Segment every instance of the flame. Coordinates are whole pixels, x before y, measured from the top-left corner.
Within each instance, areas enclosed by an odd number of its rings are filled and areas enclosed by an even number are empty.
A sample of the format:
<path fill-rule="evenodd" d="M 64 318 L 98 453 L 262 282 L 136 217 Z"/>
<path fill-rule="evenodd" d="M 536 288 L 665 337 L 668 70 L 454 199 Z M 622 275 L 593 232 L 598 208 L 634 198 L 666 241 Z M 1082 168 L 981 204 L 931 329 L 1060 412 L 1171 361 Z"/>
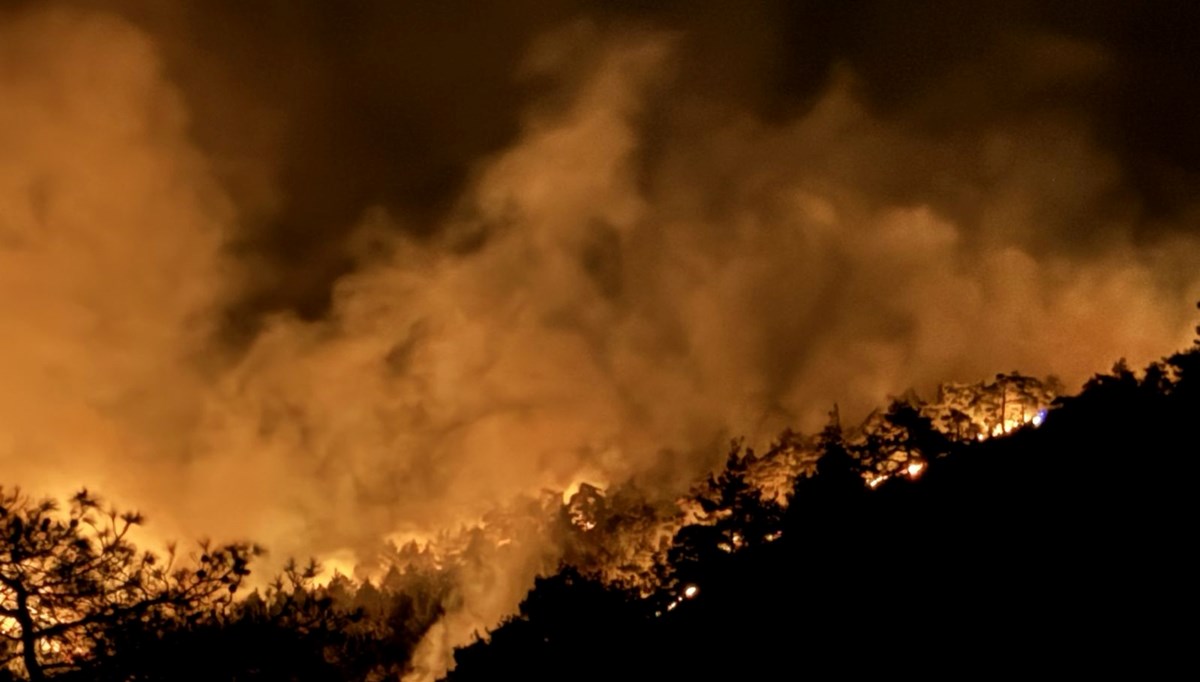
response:
<path fill-rule="evenodd" d="M 601 490 L 607 489 L 608 483 L 607 479 L 594 469 L 589 468 L 575 477 L 562 491 L 561 497 L 564 505 L 569 504 L 572 498 L 586 485 Z"/>
<path fill-rule="evenodd" d="M 326 586 L 338 576 L 354 577 L 357 564 L 357 556 L 351 549 L 343 549 L 323 555 L 318 562 L 319 569 L 314 579 L 315 585 Z"/>
<path fill-rule="evenodd" d="M 582 479 L 577 479 L 564 488 L 561 495 L 564 506 L 565 505 L 569 504 L 571 500 L 579 491 L 581 487 L 586 481 Z"/>
<path fill-rule="evenodd" d="M 906 476 L 911 479 L 916 479 L 923 473 L 926 468 L 926 463 L 922 461 L 911 461 L 905 468 L 901 469 L 898 475 Z M 869 488 L 874 489 L 886 481 L 893 477 L 891 474 L 876 474 L 865 479 L 865 483 Z M 768 537 L 768 540 L 776 539 Z"/>
<path fill-rule="evenodd" d="M 1027 425 L 1031 425 L 1036 428 L 1041 426 L 1045 419 L 1047 414 L 1047 409 L 1043 408 L 1033 413 L 1024 413 L 1018 418 L 1013 418 L 1005 419 L 1002 425 L 996 425 L 992 430 L 991 436 L 995 437 L 1008 434 L 1018 429 Z M 983 440 L 982 434 L 978 439 Z"/>
<path fill-rule="evenodd" d="M 1007 434 L 1028 424 L 1038 427 L 1044 421 L 1048 409 L 1056 396 L 1056 388 L 1053 382 L 1044 382 L 1031 377 L 1024 377 L 1015 374 L 997 376 L 997 381 L 968 384 L 950 382 L 939 385 L 937 400 L 921 404 L 920 410 L 944 433 L 952 438 L 982 441 Z"/>
<path fill-rule="evenodd" d="M 685 586 L 681 595 L 677 596 L 670 602 L 666 605 L 666 611 L 669 612 L 677 608 L 685 599 L 689 600 L 695 598 L 699 592 L 699 587 L 693 584 Z M 662 611 L 656 611 L 654 616 L 658 617 L 662 615 Z"/>

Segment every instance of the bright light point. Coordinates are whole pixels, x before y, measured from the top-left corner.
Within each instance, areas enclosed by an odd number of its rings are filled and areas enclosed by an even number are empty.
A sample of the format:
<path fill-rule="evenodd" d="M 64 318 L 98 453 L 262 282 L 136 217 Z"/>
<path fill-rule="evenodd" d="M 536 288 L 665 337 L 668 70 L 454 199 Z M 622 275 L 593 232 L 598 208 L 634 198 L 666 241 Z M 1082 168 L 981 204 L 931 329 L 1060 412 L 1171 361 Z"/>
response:
<path fill-rule="evenodd" d="M 670 611 L 674 610 L 677 606 L 679 602 L 673 601 L 667 606 L 667 610 Z"/>
<path fill-rule="evenodd" d="M 887 475 L 880 475 L 871 478 L 867 480 L 867 485 L 873 489 L 879 486 L 882 482 L 886 481 L 890 477 Z"/>
<path fill-rule="evenodd" d="M 916 478 L 922 473 L 925 467 L 925 464 L 921 462 L 913 462 L 908 465 L 906 469 L 907 475 L 911 478 Z"/>
<path fill-rule="evenodd" d="M 1031 422 L 1035 427 L 1039 427 L 1044 421 L 1047 413 L 1047 411 L 1043 409 L 1044 410 L 1040 410 L 1032 417 Z"/>
<path fill-rule="evenodd" d="M 684 597 L 690 599 L 694 597 L 699 591 L 697 586 L 693 585 L 688 585 L 684 590 Z"/>

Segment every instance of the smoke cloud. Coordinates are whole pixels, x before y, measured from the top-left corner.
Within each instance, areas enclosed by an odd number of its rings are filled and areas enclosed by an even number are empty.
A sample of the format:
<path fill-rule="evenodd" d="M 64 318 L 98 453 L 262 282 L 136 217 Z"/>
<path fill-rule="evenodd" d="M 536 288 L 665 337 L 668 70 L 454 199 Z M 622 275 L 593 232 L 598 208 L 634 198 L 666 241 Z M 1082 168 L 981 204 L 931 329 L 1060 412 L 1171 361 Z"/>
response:
<path fill-rule="evenodd" d="M 932 10 L 892 19 L 884 8 L 844 14 L 815 2 L 796 17 L 764 2 L 731 19 L 718 6 L 650 12 L 560 4 L 546 15 L 520 5 L 478 22 L 366 4 L 357 13 L 238 11 L 239 2 L 181 11 L 132 2 L 15 9 L 0 14 L 0 410 L 0 454 L 9 482 L 52 493 L 88 484 L 146 510 L 159 533 L 253 538 L 280 556 L 313 554 L 368 561 L 386 536 L 426 537 L 548 488 L 636 480 L 669 496 L 719 460 L 733 435 L 764 443 L 785 426 L 818 427 L 832 403 L 860 416 L 892 394 L 1017 369 L 1077 384 L 1122 356 L 1140 364 L 1188 343 L 1200 284 L 1197 229 L 1195 131 L 1166 127 L 1175 147 L 1153 136 L 1139 89 L 1119 89 L 1160 58 L 1098 24 L 1079 27 L 1017 9 L 955 24 Z M 434 637 L 449 647 L 513 609 L 536 573 L 554 567 L 554 545 L 534 528 L 487 567 Z M 435 671 L 442 648 L 430 643 L 425 666 Z"/>
<path fill-rule="evenodd" d="M 5 17 L 0 27 L 0 278 L 4 293 L 0 302 L 0 377 L 0 451 L 9 484 L 22 483 L 37 491 L 62 492 L 85 481 L 134 499 L 163 500 L 162 487 L 179 488 L 177 473 L 187 454 L 179 436 L 193 430 L 211 366 L 218 358 L 211 345 L 226 297 L 237 281 L 222 260 L 221 244 L 232 229 L 234 210 L 186 134 L 187 114 L 179 94 L 163 77 L 152 41 L 119 19 L 60 11 Z"/>

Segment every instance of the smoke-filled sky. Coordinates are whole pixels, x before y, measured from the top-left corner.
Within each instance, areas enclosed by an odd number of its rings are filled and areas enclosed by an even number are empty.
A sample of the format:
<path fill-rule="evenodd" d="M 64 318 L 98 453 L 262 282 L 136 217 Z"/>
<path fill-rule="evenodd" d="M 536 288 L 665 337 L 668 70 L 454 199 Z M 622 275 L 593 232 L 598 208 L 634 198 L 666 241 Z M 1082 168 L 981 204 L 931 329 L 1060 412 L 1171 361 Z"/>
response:
<path fill-rule="evenodd" d="M 0 1 L 0 455 L 4 483 L 54 493 L 86 484 L 145 510 L 161 532 L 255 538 L 282 555 L 356 551 L 393 532 L 422 533 L 459 523 L 516 494 L 588 480 L 604 483 L 633 478 L 668 491 L 721 457 L 729 436 L 767 441 L 784 426 L 817 427 L 833 402 L 859 417 L 894 393 L 1016 369 L 1078 383 L 1123 356 L 1141 363 L 1188 344 L 1200 287 L 1200 87 L 1200 5 L 1188 2 L 595 2 L 555 0 L 503 2 Z"/>

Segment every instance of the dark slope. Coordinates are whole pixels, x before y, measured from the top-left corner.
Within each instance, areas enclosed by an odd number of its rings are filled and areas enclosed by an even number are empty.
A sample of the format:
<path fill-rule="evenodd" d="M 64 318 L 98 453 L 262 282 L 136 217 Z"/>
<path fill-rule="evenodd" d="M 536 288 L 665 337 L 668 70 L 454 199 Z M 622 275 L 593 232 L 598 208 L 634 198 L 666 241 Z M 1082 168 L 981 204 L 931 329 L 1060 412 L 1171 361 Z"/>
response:
<path fill-rule="evenodd" d="M 1011 674 L 1163 673 L 1188 662 L 1187 622 L 1197 603 L 1197 566 L 1191 551 L 1196 538 L 1200 353 L 1179 354 L 1137 378 L 1121 366 L 1093 380 L 1079 396 L 1060 401 L 1042 427 L 979 443 L 951 446 L 919 480 L 894 479 L 870 491 L 841 449 L 831 443 L 816 477 L 799 481 L 775 542 L 750 542 L 745 550 L 729 554 L 715 546 L 717 534 L 693 526 L 681 532 L 673 555 L 673 593 L 645 601 L 601 586 L 569 570 L 538 583 L 517 617 L 495 631 L 491 641 L 460 650 L 451 680 L 514 679 L 745 679 L 899 671 L 958 676 L 1001 672 Z M 665 608 L 689 584 L 699 592 L 668 612 Z M 741 509 L 731 518 L 770 519 L 772 514 Z M 748 539 L 770 528 L 743 528 Z"/>

